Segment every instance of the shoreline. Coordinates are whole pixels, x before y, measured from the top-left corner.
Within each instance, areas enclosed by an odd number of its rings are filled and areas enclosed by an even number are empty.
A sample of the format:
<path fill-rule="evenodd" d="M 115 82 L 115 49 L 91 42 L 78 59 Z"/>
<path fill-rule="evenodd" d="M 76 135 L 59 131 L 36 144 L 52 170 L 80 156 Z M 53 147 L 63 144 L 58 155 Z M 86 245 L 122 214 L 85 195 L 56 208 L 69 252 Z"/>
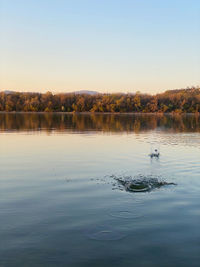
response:
<path fill-rule="evenodd" d="M 48 112 L 42 111 L 37 111 L 39 112 L 33 111 L 0 111 L 0 114 L 57 114 L 76 115 L 161 115 L 159 116 L 168 115 L 194 115 L 199 116 L 200 114 L 199 112 L 191 113 L 187 113 L 167 112 L 163 113 L 165 112 L 71 112 L 53 111 Z"/>

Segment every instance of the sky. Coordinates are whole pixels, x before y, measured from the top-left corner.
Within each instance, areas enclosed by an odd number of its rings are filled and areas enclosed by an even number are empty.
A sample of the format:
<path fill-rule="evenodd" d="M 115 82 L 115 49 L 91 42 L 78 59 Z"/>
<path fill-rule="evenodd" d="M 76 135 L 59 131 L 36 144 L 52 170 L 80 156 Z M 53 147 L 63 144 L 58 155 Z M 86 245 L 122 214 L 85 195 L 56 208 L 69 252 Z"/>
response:
<path fill-rule="evenodd" d="M 149 93 L 156 93 L 171 89 L 183 88 L 200 85 L 200 0 L 194 0 L 60 0 L 0 0 L 0 90 L 31 91 L 44 92 L 48 91 L 57 92 L 69 92 L 79 90 L 93 90 L 101 92 L 134 92 L 139 91 Z"/>

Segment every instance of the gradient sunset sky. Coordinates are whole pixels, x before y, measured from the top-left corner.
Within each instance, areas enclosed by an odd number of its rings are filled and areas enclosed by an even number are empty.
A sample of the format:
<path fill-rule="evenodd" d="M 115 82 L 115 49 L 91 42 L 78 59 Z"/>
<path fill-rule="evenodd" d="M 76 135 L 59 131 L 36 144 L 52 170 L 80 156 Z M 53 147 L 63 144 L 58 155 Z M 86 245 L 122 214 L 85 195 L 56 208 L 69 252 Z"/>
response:
<path fill-rule="evenodd" d="M 64 92 L 79 90 L 93 90 L 101 92 L 133 92 L 138 91 L 152 93 L 178 88 L 200 85 L 200 0 L 194 0 L 54 0 L 0 0 L 0 90 L 33 91 L 45 92 L 49 90 L 55 92 Z"/>

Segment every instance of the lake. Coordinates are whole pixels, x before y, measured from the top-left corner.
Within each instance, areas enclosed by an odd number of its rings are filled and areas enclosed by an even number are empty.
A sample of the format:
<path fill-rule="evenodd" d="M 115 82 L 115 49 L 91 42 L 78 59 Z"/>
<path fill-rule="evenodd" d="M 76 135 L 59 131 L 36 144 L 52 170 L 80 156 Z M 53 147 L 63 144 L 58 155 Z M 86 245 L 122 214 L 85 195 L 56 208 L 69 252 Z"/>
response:
<path fill-rule="evenodd" d="M 72 114 L 0 113 L 0 238 L 0 266 L 100 266 L 163 266 L 199 266 L 200 256 L 200 116 L 192 115 L 108 114 Z M 127 177 L 136 178 L 141 177 L 154 177 L 177 185 L 167 185 L 148 192 L 128 192 L 117 183 L 116 177 Z M 160 157 L 152 159 L 149 155 L 155 147 L 160 151 Z"/>

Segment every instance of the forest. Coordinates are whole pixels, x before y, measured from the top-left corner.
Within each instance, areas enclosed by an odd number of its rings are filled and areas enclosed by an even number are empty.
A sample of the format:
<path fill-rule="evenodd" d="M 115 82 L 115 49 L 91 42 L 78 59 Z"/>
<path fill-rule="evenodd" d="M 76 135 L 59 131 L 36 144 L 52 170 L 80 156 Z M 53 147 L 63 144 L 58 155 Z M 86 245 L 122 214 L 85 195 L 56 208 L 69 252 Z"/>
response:
<path fill-rule="evenodd" d="M 185 89 L 170 90 L 155 95 L 145 94 L 138 92 L 134 94 L 132 93 L 119 93 L 103 94 L 99 93 L 94 95 L 77 93 L 62 93 L 54 94 L 50 92 L 42 93 L 18 92 L 0 92 L 0 111 L 3 112 L 78 112 L 125 113 L 136 113 L 134 112 L 147 113 L 200 113 L 200 87 L 193 87 Z"/>

